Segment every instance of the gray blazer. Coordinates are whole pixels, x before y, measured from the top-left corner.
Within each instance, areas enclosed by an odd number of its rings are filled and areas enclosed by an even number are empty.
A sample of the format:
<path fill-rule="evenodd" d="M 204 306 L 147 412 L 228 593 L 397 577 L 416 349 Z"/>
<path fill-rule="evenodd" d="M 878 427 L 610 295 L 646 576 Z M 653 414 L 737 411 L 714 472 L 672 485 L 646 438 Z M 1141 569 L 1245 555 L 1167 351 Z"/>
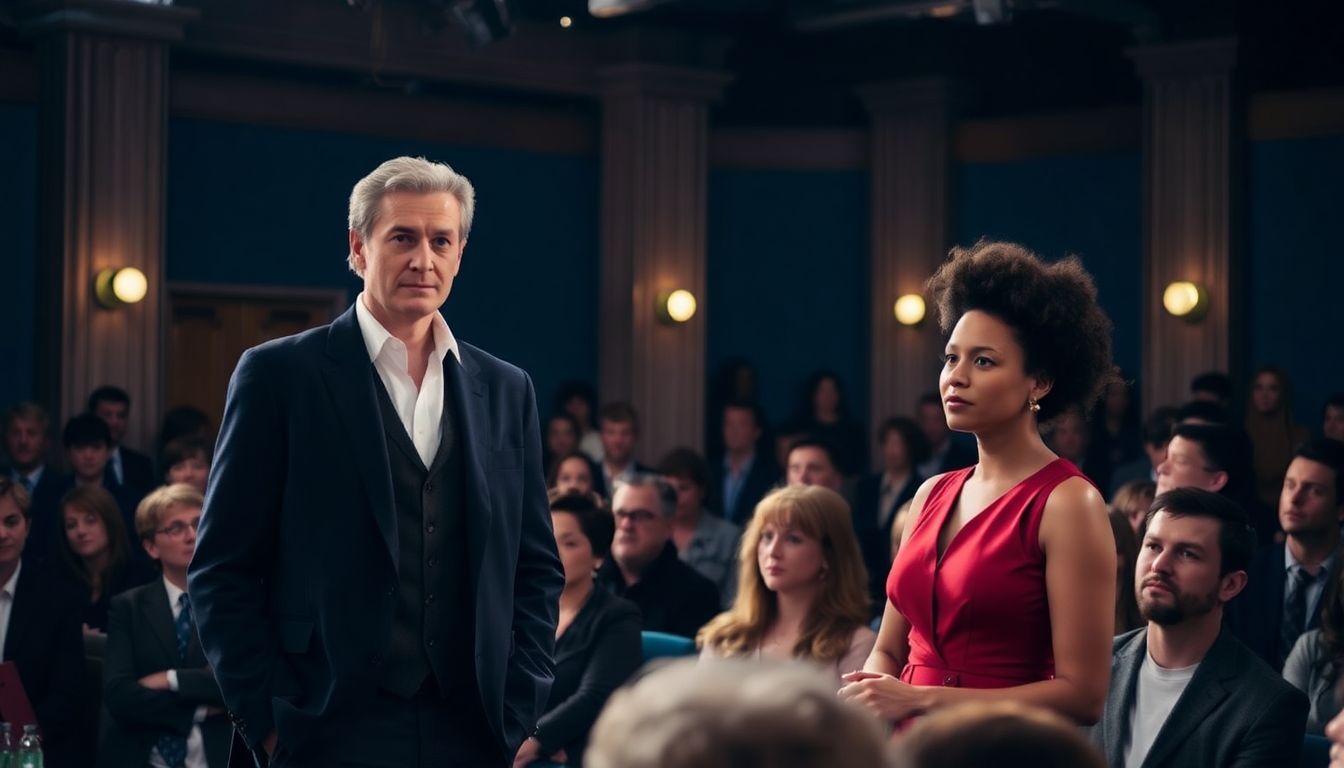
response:
<path fill-rule="evenodd" d="M 1211 647 L 1159 733 L 1142 765 L 1146 767 L 1167 766 L 1222 766 L 1279 768 L 1298 764 L 1308 707 L 1305 696 L 1286 682 L 1224 628 Z M 1087 730 L 1091 741 L 1101 750 L 1111 768 L 1122 768 L 1139 668 L 1146 653 L 1146 626 L 1114 638 L 1110 687 L 1101 720 Z"/>
<path fill-rule="evenodd" d="M 1335 697 L 1335 689 L 1339 674 L 1332 664 L 1321 666 L 1320 661 L 1324 653 L 1320 629 L 1312 629 L 1305 632 L 1299 637 L 1285 663 L 1283 675 L 1286 680 L 1309 697 L 1310 707 L 1306 728 L 1308 733 L 1322 736 L 1325 725 L 1342 709 Z"/>

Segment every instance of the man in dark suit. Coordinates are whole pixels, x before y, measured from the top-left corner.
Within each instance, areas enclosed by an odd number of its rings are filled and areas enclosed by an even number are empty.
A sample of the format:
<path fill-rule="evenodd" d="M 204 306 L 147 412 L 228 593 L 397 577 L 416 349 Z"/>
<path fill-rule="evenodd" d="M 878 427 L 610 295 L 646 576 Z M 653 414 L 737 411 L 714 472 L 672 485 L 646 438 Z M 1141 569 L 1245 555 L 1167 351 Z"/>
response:
<path fill-rule="evenodd" d="M 152 489 L 159 485 L 153 462 L 150 457 L 123 445 L 131 405 L 130 396 L 123 390 L 113 386 L 102 386 L 89 395 L 87 411 L 101 419 L 108 425 L 112 441 L 112 448 L 106 469 L 108 476 L 107 486 L 117 485 L 126 489 L 127 493 L 136 503 Z"/>
<path fill-rule="evenodd" d="M 1278 520 L 1285 533 L 1285 541 L 1266 545 L 1257 551 L 1250 564 L 1248 587 L 1229 605 L 1228 625 L 1237 637 L 1274 669 L 1281 669 L 1298 636 L 1319 626 L 1326 595 L 1340 567 L 1340 528 L 1344 514 L 1344 443 L 1320 438 L 1299 448 L 1287 469 L 1279 501 Z"/>
<path fill-rule="evenodd" d="M 44 560 L 54 552 L 55 532 L 59 527 L 54 519 L 57 503 L 62 493 L 62 476 L 48 464 L 49 438 L 49 419 L 46 410 L 33 402 L 20 402 L 9 410 L 6 416 L 4 440 L 9 465 L 0 473 L 25 489 L 29 500 L 29 512 L 30 524 L 28 541 L 24 549 L 24 560 L 36 562 Z"/>
<path fill-rule="evenodd" d="M 223 709 L 223 700 L 198 640 L 186 590 L 188 566 L 193 553 L 203 500 L 199 491 L 187 485 L 170 485 L 151 492 L 138 507 L 136 519 L 138 538 L 148 556 L 162 565 L 162 578 L 115 596 L 110 604 L 107 643 L 104 661 L 104 703 L 107 711 L 98 752 L 98 765 L 113 768 L 162 764 L 187 768 L 222 768 L 227 765 L 231 728 Z"/>
<path fill-rule="evenodd" d="M 1223 606 L 1241 591 L 1247 580 L 1246 568 L 1256 539 L 1243 510 L 1220 494 L 1193 488 L 1181 488 L 1158 496 L 1149 514 L 1135 575 L 1140 610 L 1148 625 L 1114 639 L 1110 687 L 1100 722 L 1090 729 L 1090 737 L 1112 766 L 1296 766 L 1308 709 L 1307 699 L 1222 627 Z"/>
<path fill-rule="evenodd" d="M 711 462 L 708 495 L 710 508 L 729 521 L 741 526 L 750 520 L 757 504 L 781 479 L 780 469 L 768 452 L 759 451 L 758 446 L 763 429 L 762 416 L 759 406 L 752 402 L 734 401 L 725 405 L 722 415 L 722 433 L 725 452 L 721 462 Z"/>
<path fill-rule="evenodd" d="M 883 462 L 883 471 L 861 478 L 855 487 L 852 511 L 854 529 L 862 550 L 869 577 L 869 588 L 874 614 L 880 616 L 886 606 L 886 582 L 891 568 L 893 527 L 898 509 L 911 500 L 923 481 L 914 466 L 928 459 L 929 447 L 923 432 L 913 420 L 903 417 L 892 417 L 884 421 L 877 431 L 877 443 Z"/>
<path fill-rule="evenodd" d="M 972 437 L 963 433 L 954 433 L 948 428 L 941 398 L 936 392 L 929 392 L 919 398 L 916 410 L 917 421 L 929 444 L 930 450 L 929 457 L 915 467 L 922 477 L 929 478 L 939 474 L 974 465 L 978 460 L 978 452 Z"/>
<path fill-rule="evenodd" d="M 542 713 L 552 681 L 557 600 L 564 581 L 550 527 L 533 386 L 525 372 L 453 337 L 439 311 L 457 273 L 473 215 L 471 183 L 445 165 L 404 157 L 388 161 L 356 185 L 350 199 L 349 264 L 365 283 L 353 307 L 331 324 L 251 349 L 241 357 L 230 386 L 189 584 L 200 635 L 236 729 L 259 763 L 320 767 L 342 761 L 366 766 L 506 765 Z"/>
<path fill-rule="evenodd" d="M 13 663 L 43 734 L 46 765 L 55 768 L 82 765 L 85 757 L 78 741 L 77 723 L 84 683 L 84 648 L 81 627 L 81 610 L 86 598 L 74 583 L 58 576 L 49 563 L 25 562 L 22 556 L 30 531 L 30 500 L 26 491 L 7 477 L 0 477 L 0 660 Z"/>

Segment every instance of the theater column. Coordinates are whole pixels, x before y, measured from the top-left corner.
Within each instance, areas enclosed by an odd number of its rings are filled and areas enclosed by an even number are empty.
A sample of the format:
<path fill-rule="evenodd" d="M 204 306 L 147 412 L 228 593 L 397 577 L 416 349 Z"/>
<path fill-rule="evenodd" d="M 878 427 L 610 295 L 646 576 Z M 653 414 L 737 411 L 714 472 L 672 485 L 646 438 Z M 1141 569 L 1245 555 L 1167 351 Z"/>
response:
<path fill-rule="evenodd" d="M 1244 263 L 1242 257 L 1242 164 L 1239 159 L 1244 135 L 1244 102 L 1237 90 L 1234 75 L 1237 42 L 1232 38 L 1140 47 L 1130 51 L 1143 82 L 1144 227 L 1143 402 L 1145 409 L 1188 400 L 1190 379 L 1208 370 L 1227 371 L 1237 380 L 1242 375 L 1245 334 Z M 1164 310 L 1162 298 L 1165 287 L 1174 281 L 1192 281 L 1202 286 L 1208 294 L 1208 314 L 1196 322 L 1175 318 Z"/>
<path fill-rule="evenodd" d="M 923 294 L 923 285 L 943 260 L 950 245 L 949 204 L 951 164 L 949 135 L 952 88 L 948 80 L 937 78 L 875 84 L 861 88 L 859 92 L 871 116 L 871 171 L 870 414 L 873 425 L 890 415 L 914 414 L 916 399 L 924 392 L 936 391 L 941 338 L 933 306 L 927 306 L 925 319 L 914 327 L 899 324 L 893 310 L 896 299 L 905 294 Z"/>
<path fill-rule="evenodd" d="M 37 306 L 35 392 L 62 419 L 83 410 L 88 392 L 102 383 L 124 386 L 134 402 L 126 442 L 136 446 L 147 446 L 157 426 L 161 406 L 164 200 L 169 43 L 182 37 L 184 25 L 198 14 L 197 10 L 129 2 L 119 3 L 91 0 L 49 0 L 19 6 L 22 31 L 36 41 L 40 72 Z M 113 310 L 98 308 L 94 298 L 94 276 L 104 268 L 136 267 L 148 278 L 148 292 L 141 302 Z"/>
<path fill-rule="evenodd" d="M 728 79 L 722 74 L 706 70 L 637 63 L 614 67 L 603 71 L 600 393 L 604 401 L 628 399 L 640 413 L 642 425 L 639 455 L 652 462 L 672 447 L 683 445 L 698 449 L 702 445 L 706 343 L 706 210 L 708 105 L 720 94 Z M 671 324 L 660 321 L 655 310 L 659 293 L 676 289 L 690 290 L 698 301 L 697 312 L 688 322 Z"/>

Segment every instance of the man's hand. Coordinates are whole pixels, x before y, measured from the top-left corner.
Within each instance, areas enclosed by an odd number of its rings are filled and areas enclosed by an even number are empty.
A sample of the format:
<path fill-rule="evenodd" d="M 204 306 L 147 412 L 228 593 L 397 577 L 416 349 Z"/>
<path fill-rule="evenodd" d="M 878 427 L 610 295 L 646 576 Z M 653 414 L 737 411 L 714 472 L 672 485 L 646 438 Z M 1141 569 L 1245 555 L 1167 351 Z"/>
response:
<path fill-rule="evenodd" d="M 160 671 L 141 678 L 138 682 L 141 685 L 152 690 L 169 691 L 170 687 L 166 671 Z"/>
<path fill-rule="evenodd" d="M 513 768 L 523 768 L 540 758 L 541 744 L 535 737 L 528 737 L 520 747 L 514 759 L 513 764 Z"/>
<path fill-rule="evenodd" d="M 268 759 L 273 758 L 277 744 L 277 732 L 273 731 L 262 741 L 262 747 L 266 753 Z"/>

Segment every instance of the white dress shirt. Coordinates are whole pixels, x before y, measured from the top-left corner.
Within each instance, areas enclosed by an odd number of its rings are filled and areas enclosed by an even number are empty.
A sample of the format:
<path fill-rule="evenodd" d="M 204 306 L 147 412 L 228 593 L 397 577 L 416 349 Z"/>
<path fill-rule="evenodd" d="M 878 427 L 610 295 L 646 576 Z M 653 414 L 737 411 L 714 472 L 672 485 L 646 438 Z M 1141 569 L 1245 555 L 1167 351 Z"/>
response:
<path fill-rule="evenodd" d="M 15 571 L 7 582 L 0 589 L 0 660 L 2 660 L 11 616 L 16 587 L 22 565 L 21 560 L 16 566 Z"/>
<path fill-rule="evenodd" d="M 362 291 L 356 300 L 356 318 L 370 358 L 407 433 L 426 467 L 432 465 L 442 434 L 442 417 L 445 400 L 443 365 L 449 352 L 461 362 L 457 343 L 441 314 L 434 311 L 431 325 L 434 348 L 430 355 L 425 375 L 418 389 L 409 371 L 409 354 L 405 343 L 390 334 L 368 310 Z"/>
<path fill-rule="evenodd" d="M 112 469 L 116 482 L 120 485 L 125 485 L 120 447 L 117 446 L 112 449 L 109 459 L 109 465 Z"/>
<path fill-rule="evenodd" d="M 187 740 L 187 753 L 185 763 L 185 768 L 208 768 L 205 756 L 203 740 L 200 724 L 206 719 L 207 707 L 198 705 L 194 715 L 192 727 Z M 162 581 L 167 594 L 175 627 L 182 610 L 180 598 L 184 591 L 175 586 L 165 577 Z M 150 768 L 169 768 L 159 753 L 156 745 L 151 750 L 149 761 Z M 179 690 L 177 670 L 171 669 L 166 672 L 170 690 L 175 692 Z"/>

